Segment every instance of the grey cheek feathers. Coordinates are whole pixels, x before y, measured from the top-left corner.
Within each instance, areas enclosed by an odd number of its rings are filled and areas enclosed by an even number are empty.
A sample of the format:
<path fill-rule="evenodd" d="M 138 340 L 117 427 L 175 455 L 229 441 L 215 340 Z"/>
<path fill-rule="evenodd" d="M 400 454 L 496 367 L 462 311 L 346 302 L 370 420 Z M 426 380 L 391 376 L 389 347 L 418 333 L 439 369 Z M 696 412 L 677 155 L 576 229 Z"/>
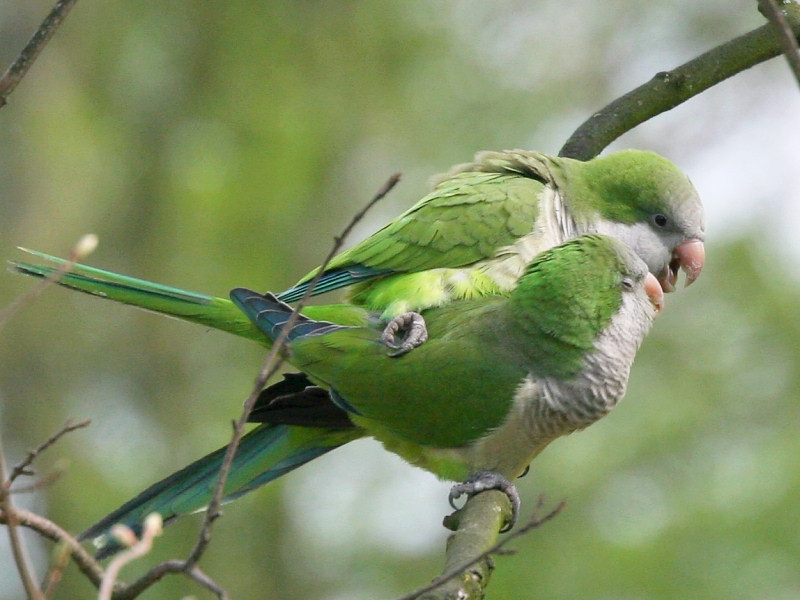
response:
<path fill-rule="evenodd" d="M 656 274 L 660 272 L 668 265 L 671 258 L 671 247 L 677 244 L 681 236 L 677 234 L 669 234 L 661 235 L 646 223 L 639 222 L 631 224 L 602 220 L 597 223 L 596 232 L 620 240 L 636 252 L 639 257 L 646 263 L 650 272 Z"/>

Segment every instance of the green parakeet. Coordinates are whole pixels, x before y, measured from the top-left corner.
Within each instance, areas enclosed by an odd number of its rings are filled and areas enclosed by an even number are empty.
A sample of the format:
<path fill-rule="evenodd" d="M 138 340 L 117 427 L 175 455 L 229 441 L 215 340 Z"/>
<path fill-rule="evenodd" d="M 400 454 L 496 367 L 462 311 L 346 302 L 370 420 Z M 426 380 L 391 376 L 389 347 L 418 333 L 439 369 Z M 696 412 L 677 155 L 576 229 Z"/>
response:
<path fill-rule="evenodd" d="M 686 272 L 688 285 L 700 274 L 704 261 L 704 213 L 699 197 L 687 177 L 673 164 L 653 152 L 625 150 L 584 162 L 529 151 L 481 152 L 472 163 L 458 166 L 440 178 L 433 191 L 388 225 L 333 259 L 314 290 L 314 295 L 349 286 L 348 302 L 380 313 L 384 320 L 457 300 L 509 292 L 537 253 L 584 233 L 602 233 L 627 243 L 645 262 L 667 292 L 673 289 L 679 267 Z M 230 300 L 185 291 L 78 265 L 58 283 L 73 288 L 262 341 L 263 336 Z M 277 297 L 287 303 L 301 298 L 314 272 Z M 51 274 L 56 267 L 14 262 L 19 272 L 43 277 Z M 32 253 L 57 264 L 64 262 L 40 253 Z"/>
<path fill-rule="evenodd" d="M 474 162 L 456 166 L 436 183 L 432 192 L 385 227 L 330 262 L 314 291 L 318 293 L 353 285 L 347 297 L 351 303 L 382 311 L 386 318 L 445 304 L 453 300 L 510 291 L 529 263 L 539 252 L 584 233 L 600 233 L 623 241 L 642 258 L 667 292 L 673 289 L 679 267 L 687 273 L 687 285 L 696 279 L 704 263 L 705 216 L 698 194 L 686 176 L 669 161 L 650 151 L 626 150 L 584 162 L 530 151 L 480 152 Z M 314 270 L 277 298 L 287 302 L 298 300 L 315 274 Z"/>
<path fill-rule="evenodd" d="M 644 262 L 623 243 L 602 235 L 585 235 L 558 246 L 534 258 L 509 294 L 461 300 L 423 311 L 430 338 L 412 352 L 395 358 L 383 339 L 377 313 L 360 312 L 361 325 L 348 325 L 301 316 L 290 329 L 284 351 L 287 361 L 302 371 L 265 390 L 251 417 L 262 424 L 246 435 L 233 463 L 225 494 L 229 501 L 334 448 L 362 436 L 372 436 L 406 460 L 449 480 L 463 480 L 477 473 L 489 472 L 513 481 L 551 440 L 590 425 L 614 407 L 624 394 L 634 356 L 663 302 L 663 290 Z M 104 554 L 117 549 L 104 533 L 118 521 L 136 527 L 148 512 L 159 511 L 166 520 L 203 508 L 210 498 L 224 448 L 159 482 L 83 533 L 81 538 L 95 538 Z M 230 295 L 271 343 L 287 325 L 293 309 L 269 293 L 265 296 L 239 288 Z M 316 307 L 334 316 L 342 309 L 335 307 Z M 345 307 L 353 317 L 359 309 Z"/>

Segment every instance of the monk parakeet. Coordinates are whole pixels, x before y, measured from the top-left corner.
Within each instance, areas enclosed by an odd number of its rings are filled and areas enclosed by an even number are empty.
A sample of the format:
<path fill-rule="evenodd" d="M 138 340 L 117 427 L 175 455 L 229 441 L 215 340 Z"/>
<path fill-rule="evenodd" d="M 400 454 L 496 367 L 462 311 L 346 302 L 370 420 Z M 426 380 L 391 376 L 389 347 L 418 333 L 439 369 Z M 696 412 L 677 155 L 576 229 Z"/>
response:
<path fill-rule="evenodd" d="M 665 291 L 672 291 L 679 268 L 685 270 L 687 285 L 696 279 L 704 265 L 704 213 L 699 197 L 687 177 L 673 164 L 653 152 L 625 150 L 584 162 L 530 151 L 480 152 L 474 162 L 455 167 L 436 182 L 433 191 L 402 215 L 360 243 L 331 260 L 314 291 L 314 295 L 349 286 L 348 302 L 379 312 L 384 320 L 399 318 L 405 313 L 445 305 L 450 301 L 510 292 L 535 254 L 584 233 L 601 233 L 625 242 L 645 261 L 650 272 L 656 275 Z M 66 286 L 259 340 L 264 337 L 230 300 L 185 291 L 78 265 L 58 281 Z M 314 271 L 277 297 L 289 303 L 300 298 L 314 275 Z M 15 262 L 18 272 L 47 277 L 56 267 Z M 386 340 L 391 341 L 393 331 L 408 324 L 402 319 L 388 322 Z M 64 262 L 40 253 L 33 254 L 57 263 Z M 411 346 L 425 339 L 422 331 Z M 412 322 L 410 330 L 420 329 Z"/>
<path fill-rule="evenodd" d="M 663 301 L 662 289 L 643 261 L 623 243 L 602 235 L 584 235 L 538 255 L 525 269 L 511 293 L 456 301 L 423 311 L 429 334 L 428 341 L 404 356 L 392 357 L 393 348 L 384 343 L 379 315 L 353 306 L 316 307 L 318 314 L 346 312 L 357 325 L 315 320 L 302 315 L 290 328 L 283 351 L 287 361 L 302 371 L 265 390 L 251 417 L 262 424 L 245 436 L 234 460 L 225 493 L 229 501 L 342 444 L 370 435 L 411 463 L 429 470 L 444 479 L 461 481 L 479 473 L 481 486 L 486 471 L 501 481 L 514 481 L 549 441 L 592 424 L 614 407 L 624 394 L 634 356 Z M 122 522 L 135 527 L 153 510 L 168 520 L 203 508 L 211 496 L 224 448 L 159 482 L 83 533 L 82 539 L 95 538 L 103 554 L 117 549 L 106 533 L 111 524 Z M 286 326 L 294 311 L 276 297 L 236 288 L 230 296 L 271 344 Z M 481 489 L 467 486 L 456 491 Z"/>
<path fill-rule="evenodd" d="M 433 191 L 385 227 L 330 262 L 313 293 L 319 293 L 351 285 L 348 301 L 393 317 L 405 312 L 443 305 L 453 300 L 510 291 L 537 253 L 584 233 L 600 233 L 622 240 L 640 256 L 667 292 L 673 289 L 679 267 L 687 273 L 687 285 L 698 277 L 704 262 L 705 215 L 698 194 L 686 176 L 673 163 L 650 151 L 626 150 L 584 162 L 530 151 L 480 152 L 474 162 L 459 165 L 438 179 Z M 298 300 L 315 274 L 314 270 L 277 298 L 287 302 Z"/>

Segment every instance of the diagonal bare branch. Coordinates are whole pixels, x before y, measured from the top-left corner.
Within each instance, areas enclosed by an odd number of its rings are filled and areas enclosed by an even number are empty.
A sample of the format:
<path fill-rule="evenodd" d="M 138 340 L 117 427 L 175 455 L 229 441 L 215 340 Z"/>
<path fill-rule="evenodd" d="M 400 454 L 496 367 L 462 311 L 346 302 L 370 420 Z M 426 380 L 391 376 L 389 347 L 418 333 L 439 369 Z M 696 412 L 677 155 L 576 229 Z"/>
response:
<path fill-rule="evenodd" d="M 218 517 L 228 474 L 251 411 L 261 391 L 269 378 L 280 368 L 282 361 L 279 357 L 280 351 L 299 312 L 310 297 L 314 288 L 331 259 L 338 253 L 345 240 L 352 230 L 363 218 L 371 208 L 387 195 L 400 179 L 400 174 L 394 174 L 387 181 L 362 210 L 356 213 L 340 235 L 334 238 L 334 243 L 317 274 L 300 300 L 285 327 L 272 346 L 256 380 L 252 391 L 244 405 L 242 413 L 234 426 L 234 433 L 221 466 L 219 478 L 211 501 L 208 506 L 197 544 L 187 559 L 187 568 L 194 567 L 204 551 L 210 539 L 210 529 L 213 522 Z"/>
<path fill-rule="evenodd" d="M 197 564 L 211 540 L 211 530 L 214 522 L 220 515 L 220 508 L 228 475 L 250 413 L 261 391 L 269 378 L 280 368 L 281 362 L 279 355 L 296 315 L 307 301 L 328 263 L 338 253 L 347 237 L 353 229 L 373 207 L 389 193 L 399 181 L 400 175 L 396 174 L 391 176 L 367 204 L 350 221 L 341 234 L 334 238 L 334 243 L 328 255 L 303 296 L 296 306 L 295 311 L 281 334 L 273 344 L 254 384 L 253 390 L 244 404 L 242 414 L 234 423 L 234 431 L 226 451 L 212 498 L 207 507 L 205 517 L 196 543 L 186 560 L 165 561 L 155 566 L 139 579 L 128 585 L 120 587 L 113 596 L 118 600 L 133 598 L 162 578 L 165 574 L 183 572 L 214 593 L 222 600 L 227 597 L 224 591 L 212 580 L 197 569 Z"/>
<path fill-rule="evenodd" d="M 74 5 L 77 0 L 59 0 L 37 30 L 14 62 L 0 78 L 0 107 L 5 106 L 8 96 L 12 93 L 56 31 Z"/>

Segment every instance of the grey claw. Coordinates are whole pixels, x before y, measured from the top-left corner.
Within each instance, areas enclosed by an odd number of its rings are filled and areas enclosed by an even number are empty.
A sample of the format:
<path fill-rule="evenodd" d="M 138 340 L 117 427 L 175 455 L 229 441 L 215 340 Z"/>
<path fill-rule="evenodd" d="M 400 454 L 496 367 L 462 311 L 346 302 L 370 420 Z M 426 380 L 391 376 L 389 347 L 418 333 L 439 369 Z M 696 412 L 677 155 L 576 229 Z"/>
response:
<path fill-rule="evenodd" d="M 515 485 L 501 474 L 489 471 L 480 471 L 470 476 L 465 482 L 454 485 L 451 489 L 449 495 L 449 504 L 457 510 L 454 501 L 463 495 L 472 496 L 481 492 L 494 489 L 501 491 L 506 494 L 512 504 L 512 514 L 509 522 L 507 522 L 500 533 L 507 532 L 513 528 L 518 518 L 521 504 L 521 498 Z"/>
<path fill-rule="evenodd" d="M 389 357 L 398 357 L 423 344 L 428 338 L 428 333 L 424 319 L 421 314 L 414 312 L 407 312 L 392 319 L 385 328 L 382 334 L 382 340 L 386 345 L 396 351 L 389 353 Z M 400 341 L 397 341 L 398 334 L 402 334 Z"/>

